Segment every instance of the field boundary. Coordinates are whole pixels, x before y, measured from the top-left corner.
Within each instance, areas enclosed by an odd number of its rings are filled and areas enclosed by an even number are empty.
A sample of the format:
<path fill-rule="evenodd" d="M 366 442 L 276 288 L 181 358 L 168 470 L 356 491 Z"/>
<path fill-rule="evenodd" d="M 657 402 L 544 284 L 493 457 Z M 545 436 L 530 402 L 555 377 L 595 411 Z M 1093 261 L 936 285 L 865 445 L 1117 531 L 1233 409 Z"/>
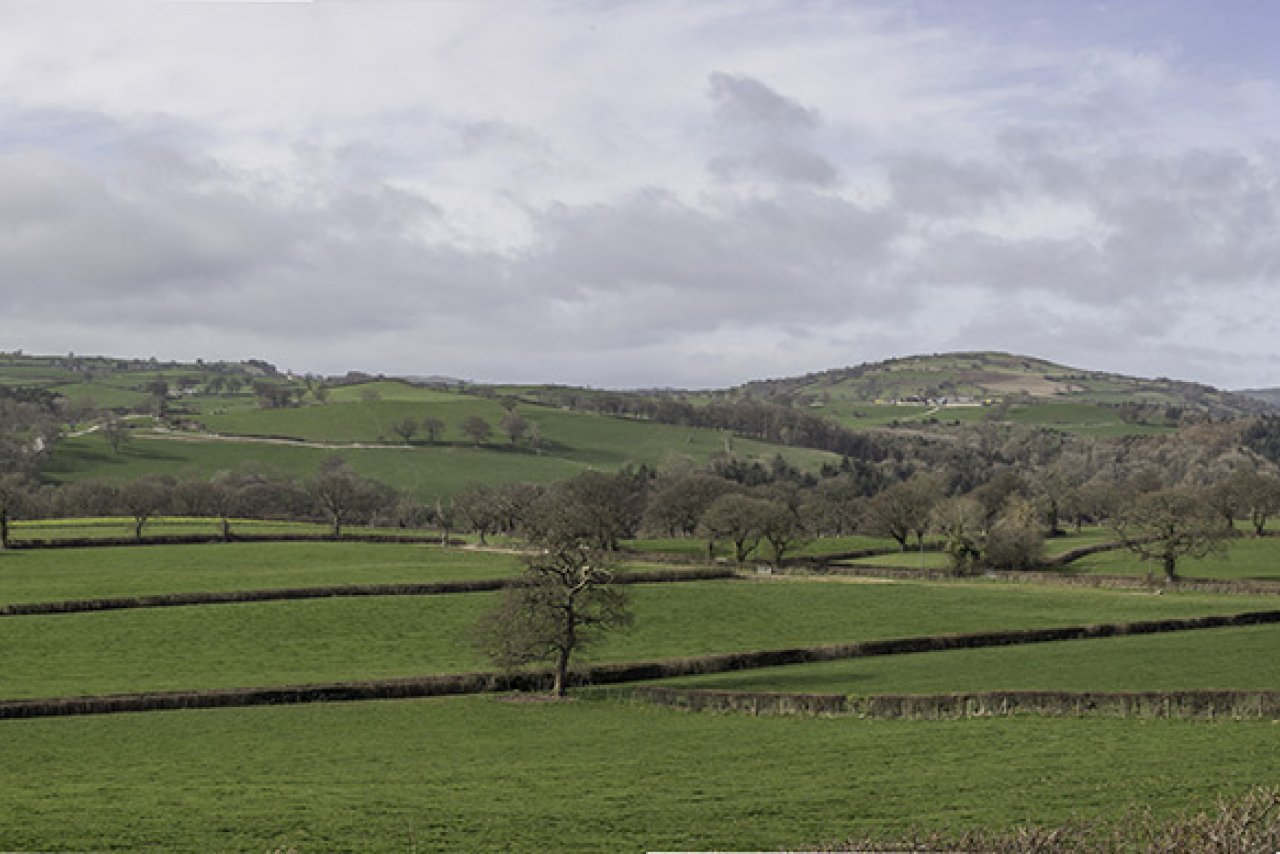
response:
<path fill-rule="evenodd" d="M 1280 594 L 1280 580 L 1212 579 L 1181 577 L 1173 583 L 1167 583 L 1161 578 L 1132 575 L 1086 574 L 1064 573 L 1047 570 L 991 570 L 969 575 L 957 575 L 946 570 L 880 566 L 844 566 L 827 566 L 816 571 L 816 575 L 826 575 L 911 581 L 961 581 L 988 580 L 1056 586 L 1110 589 L 1143 589 L 1161 592 L 1168 590 L 1203 593 L 1270 595 Z M 785 567 L 780 574 L 787 574 Z"/>
<path fill-rule="evenodd" d="M 610 685 L 773 666 L 879 656 L 1190 630 L 1280 623 L 1280 611 L 1262 611 L 1179 619 L 915 637 L 773 650 L 762 650 L 647 661 L 580 666 L 571 671 L 570 683 L 577 686 Z M 9 719 L 151 711 L 386 699 L 401 699 L 508 691 L 548 690 L 552 677 L 546 670 L 505 673 L 487 672 L 430 675 L 397 679 L 284 686 L 5 700 L 0 700 L 0 720 Z"/>
<path fill-rule="evenodd" d="M 152 608 L 373 596 L 431 596 L 494 591 L 521 584 L 518 575 L 503 578 L 450 580 L 418 583 L 396 583 L 210 592 L 196 592 L 11 604 L 0 606 L 0 617 L 47 615 Z M 732 569 L 708 568 L 701 569 L 614 573 L 612 583 L 627 585 L 732 579 L 737 575 Z"/>
<path fill-rule="evenodd" d="M 1219 719 L 1263 718 L 1280 719 L 1280 690 L 1192 690 L 1128 692 L 1012 691 L 964 692 L 918 695 L 858 695 L 729 691 L 709 689 L 685 689 L 660 686 L 635 686 L 604 689 L 605 696 L 691 711 L 767 715 L 794 714 L 916 720 L 933 720 L 1020 715 Z"/>

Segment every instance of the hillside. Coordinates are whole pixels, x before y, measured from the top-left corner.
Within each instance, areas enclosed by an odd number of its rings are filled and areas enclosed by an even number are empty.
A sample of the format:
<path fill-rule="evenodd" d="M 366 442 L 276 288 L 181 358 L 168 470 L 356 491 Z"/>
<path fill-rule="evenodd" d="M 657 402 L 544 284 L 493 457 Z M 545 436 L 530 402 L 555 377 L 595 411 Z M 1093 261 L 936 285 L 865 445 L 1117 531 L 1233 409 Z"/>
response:
<path fill-rule="evenodd" d="M 1280 388 L 1263 388 L 1261 389 L 1246 389 L 1236 390 L 1234 393 L 1238 395 L 1265 403 L 1271 406 L 1280 408 Z"/>
<path fill-rule="evenodd" d="M 0 392 L 57 414 L 67 427 L 42 471 L 48 481 L 69 481 L 92 477 L 130 478 L 145 473 L 209 475 L 251 459 L 303 477 L 315 471 L 325 457 L 340 452 L 363 473 L 425 497 L 452 493 L 468 482 L 553 481 L 589 468 L 614 470 L 629 464 L 658 466 L 677 458 L 701 464 L 728 450 L 739 459 L 767 464 L 779 454 L 799 470 L 813 472 L 845 455 L 871 454 L 848 439 L 798 439 L 821 431 L 1001 421 L 1089 436 L 1124 436 L 1166 432 L 1209 418 L 1230 418 L 1273 410 L 1267 402 L 1193 383 L 1084 371 L 1044 360 L 1001 353 L 962 353 L 908 357 L 792 378 L 759 381 L 722 391 L 606 391 L 559 386 L 477 386 L 458 381 L 425 383 L 353 373 L 331 378 L 293 376 L 261 361 L 188 363 L 78 356 L 35 356 L 0 353 Z M 131 440 L 122 448 L 111 448 L 100 428 L 108 417 L 126 416 Z M 493 433 L 478 440 L 464 432 L 467 420 L 484 419 Z M 511 411 L 525 426 L 515 440 L 502 429 Z M 794 421 L 791 427 L 770 432 L 745 425 Z"/>
<path fill-rule="evenodd" d="M 427 500 L 453 494 L 469 483 L 552 482 L 592 469 L 614 471 L 629 465 L 661 466 L 681 459 L 700 465 L 729 450 L 740 460 L 768 465 L 779 454 L 798 470 L 813 472 L 840 459 L 837 455 L 806 448 L 791 448 L 699 427 L 658 424 L 608 414 L 572 411 L 475 387 L 423 385 L 356 374 L 324 381 L 282 374 L 264 363 L 200 364 L 8 355 L 0 358 L 0 388 L 16 388 L 49 404 L 70 424 L 42 467 L 42 477 L 49 482 L 70 482 L 90 478 L 129 479 L 148 474 L 208 476 L 252 461 L 301 478 L 315 473 L 326 458 L 339 453 L 360 473 Z M 128 426 L 126 442 L 114 448 L 102 427 L 111 418 L 121 417 Z M 467 423 L 480 419 L 491 432 L 477 437 L 467 432 Z M 522 426 L 513 434 L 509 426 L 514 417 Z"/>
<path fill-rule="evenodd" d="M 932 416 L 942 420 L 973 421 L 981 416 L 974 410 L 1004 403 L 1008 419 L 1086 432 L 1112 432 L 1109 428 L 1125 424 L 1152 427 L 1175 427 L 1200 417 L 1229 418 L 1264 413 L 1272 408 L 1267 401 L 1215 389 L 1207 385 L 1164 378 L 1148 379 L 1069 367 L 1038 358 L 995 352 L 965 352 L 906 357 L 788 378 L 749 382 L 730 393 L 776 400 L 809 407 L 845 424 L 861 426 Z"/>

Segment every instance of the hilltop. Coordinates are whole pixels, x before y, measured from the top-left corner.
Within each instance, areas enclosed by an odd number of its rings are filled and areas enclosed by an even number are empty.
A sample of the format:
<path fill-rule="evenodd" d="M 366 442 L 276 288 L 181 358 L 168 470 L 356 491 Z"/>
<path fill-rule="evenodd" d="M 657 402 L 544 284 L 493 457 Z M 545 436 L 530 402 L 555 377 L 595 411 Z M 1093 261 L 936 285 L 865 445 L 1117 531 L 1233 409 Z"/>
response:
<path fill-rule="evenodd" d="M 750 382 L 731 390 L 730 394 L 784 402 L 794 406 L 806 406 L 844 425 L 858 427 L 925 418 L 962 422 L 980 419 L 988 407 L 1000 407 L 1000 419 L 1051 427 L 1072 432 L 1106 435 L 1177 427 L 1200 420 L 1245 417 L 1274 411 L 1274 405 L 1265 399 L 1224 391 L 1199 383 L 1162 378 L 1153 379 L 1075 368 L 1033 357 L 999 352 L 961 352 L 903 357 L 795 377 Z"/>
<path fill-rule="evenodd" d="M 1014 398 L 1104 404 L 1143 404 L 1185 407 L 1217 416 L 1255 414 L 1263 408 L 1245 395 L 1227 392 L 1202 384 L 1165 378 L 1149 379 L 1069 367 L 1038 358 L 1000 352 L 961 352 L 911 356 L 814 373 L 798 377 L 750 382 L 738 388 L 741 393 L 769 397 L 789 395 L 808 403 L 825 394 L 865 403 L 912 402 L 990 403 Z"/>

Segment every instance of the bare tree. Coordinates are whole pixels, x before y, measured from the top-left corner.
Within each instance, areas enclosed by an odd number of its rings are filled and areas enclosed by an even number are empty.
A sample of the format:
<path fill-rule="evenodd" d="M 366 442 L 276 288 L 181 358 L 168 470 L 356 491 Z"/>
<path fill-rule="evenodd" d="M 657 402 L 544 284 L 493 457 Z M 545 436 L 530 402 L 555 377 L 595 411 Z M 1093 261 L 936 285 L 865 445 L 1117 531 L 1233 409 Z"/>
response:
<path fill-rule="evenodd" d="M 12 519 L 21 513 L 30 496 L 30 486 L 25 477 L 16 473 L 0 474 L 0 549 L 9 548 L 10 524 Z"/>
<path fill-rule="evenodd" d="M 129 444 L 132 438 L 123 420 L 111 414 L 100 429 L 106 443 L 114 454 L 120 454 L 125 447 Z"/>
<path fill-rule="evenodd" d="M 506 669 L 543 661 L 552 661 L 554 678 L 552 692 L 559 697 L 567 692 L 570 658 L 601 637 L 609 630 L 627 626 L 633 622 L 623 590 L 609 584 L 613 574 L 602 553 L 581 540 L 570 540 L 545 544 L 542 552 L 528 557 L 519 583 L 505 590 L 498 607 L 480 620 L 477 634 L 480 645 L 497 665 Z"/>
<path fill-rule="evenodd" d="M 769 500 L 767 508 L 763 508 L 759 522 L 761 538 L 770 545 L 771 563 L 774 568 L 780 568 L 787 553 L 798 548 L 808 541 L 808 533 L 800 515 L 795 508 L 780 500 Z"/>
<path fill-rule="evenodd" d="M 970 573 L 981 561 L 986 533 L 986 514 L 982 503 L 971 497 L 963 496 L 944 499 L 934 506 L 930 515 L 931 530 L 943 537 L 944 547 L 953 575 L 963 575 Z"/>
<path fill-rule="evenodd" d="M 391 424 L 391 428 L 392 432 L 399 436 L 405 444 L 409 444 L 419 428 L 419 423 L 415 418 L 409 417 L 397 420 Z"/>
<path fill-rule="evenodd" d="M 421 422 L 421 429 L 425 433 L 428 443 L 433 444 L 437 442 L 443 434 L 445 427 L 444 422 L 438 418 L 432 417 L 424 417 Z"/>
<path fill-rule="evenodd" d="M 137 540 L 141 541 L 145 524 L 162 509 L 168 499 L 170 490 L 168 484 L 155 476 L 145 476 L 122 485 L 119 494 L 120 505 L 134 519 L 134 533 Z"/>
<path fill-rule="evenodd" d="M 500 517 L 500 510 L 493 487 L 477 483 L 470 483 L 454 495 L 451 504 L 456 513 L 469 528 L 479 535 L 480 545 L 487 545 L 487 535 L 494 533 L 498 528 Z"/>
<path fill-rule="evenodd" d="M 1280 479 L 1274 475 L 1257 472 L 1251 472 L 1240 476 L 1240 488 L 1251 524 L 1257 536 L 1264 536 L 1269 518 L 1280 511 Z"/>
<path fill-rule="evenodd" d="M 529 427 L 528 422 L 518 413 L 513 408 L 504 413 L 500 422 L 500 426 L 512 445 L 518 444 L 525 436 Z"/>
<path fill-rule="evenodd" d="M 735 561 L 740 567 L 757 547 L 762 534 L 762 521 L 769 509 L 769 502 L 763 499 L 737 493 L 731 493 L 720 497 L 710 504 L 699 523 L 710 540 L 709 547 L 717 540 L 727 540 L 733 544 Z"/>
<path fill-rule="evenodd" d="M 474 444 L 478 446 L 484 442 L 492 435 L 493 429 L 488 421 L 477 415 L 472 415 L 464 419 L 460 428 L 463 434 L 473 440 Z"/>
<path fill-rule="evenodd" d="M 935 478 L 917 475 L 909 480 L 895 484 L 867 501 L 864 523 L 866 530 L 871 533 L 892 538 L 898 543 L 901 550 L 906 551 L 908 537 L 914 535 L 919 546 L 929 527 L 930 513 L 934 505 L 942 496 L 942 486 Z"/>
<path fill-rule="evenodd" d="M 1177 581 L 1177 562 L 1184 557 L 1203 557 L 1224 551 L 1225 531 L 1218 516 L 1207 503 L 1202 493 L 1184 489 L 1165 489 L 1140 495 L 1118 513 L 1112 524 L 1121 541 L 1140 558 L 1160 565 L 1168 582 Z"/>
<path fill-rule="evenodd" d="M 340 458 L 331 458 L 322 468 L 321 472 L 306 485 L 316 505 L 330 521 L 332 538 L 340 539 L 342 526 L 368 516 L 381 504 L 385 503 L 385 489 L 375 482 L 356 473 Z"/>

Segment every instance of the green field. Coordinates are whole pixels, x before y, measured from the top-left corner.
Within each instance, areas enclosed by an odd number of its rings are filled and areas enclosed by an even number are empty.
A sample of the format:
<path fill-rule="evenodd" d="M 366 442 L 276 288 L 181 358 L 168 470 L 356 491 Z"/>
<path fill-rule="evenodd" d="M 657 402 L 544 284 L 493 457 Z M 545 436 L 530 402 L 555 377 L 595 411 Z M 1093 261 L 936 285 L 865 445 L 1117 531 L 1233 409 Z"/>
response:
<path fill-rule="evenodd" d="M 568 703 L 506 702 L 490 697 L 0 721 L 0 850 L 605 850 L 812 847 L 845 837 L 902 833 L 909 828 L 1005 827 L 1016 822 L 1060 822 L 1071 816 L 1118 817 L 1133 802 L 1178 811 L 1280 776 L 1280 730 L 1269 722 L 1008 719 L 923 722 L 690 714 L 609 700 L 585 690 Z M 0 698 L 275 685 L 488 669 L 470 640 L 472 626 L 496 593 L 194 606 L 0 619 Z M 609 638 L 584 660 L 623 661 L 954 632 L 1193 616 L 1280 607 L 1280 597 L 1147 593 L 991 583 L 862 583 L 816 578 L 772 578 L 631 587 L 636 626 Z M 858 693 L 1023 687 L 1274 687 L 1275 626 L 888 657 L 702 677 L 697 685 Z M 436 546 L 321 542 L 216 544 L 0 552 L 0 603 L 133 594 L 504 576 L 519 568 L 515 555 Z"/>
<path fill-rule="evenodd" d="M 200 592 L 364 584 L 405 583 L 502 577 L 516 574 L 520 570 L 517 556 L 417 544 L 287 543 L 216 543 L 194 546 L 152 546 L 0 551 L 0 604 L 188 592 Z"/>
<path fill-rule="evenodd" d="M 0 845 L 9 849 L 224 851 L 379 851 L 742 850 L 814 848 L 832 840 L 869 834 L 891 839 L 909 827 L 950 828 L 1060 822 L 1069 816 L 1117 818 L 1132 804 L 1149 804 L 1162 816 L 1280 776 L 1280 728 L 1266 722 L 1010 719 L 917 722 L 695 714 L 591 700 L 554 704 L 502 703 L 489 696 L 431 700 L 143 714 L 4 722 L 5 762 L 0 764 Z"/>
<path fill-rule="evenodd" d="M 0 649 L 12 650 L 0 675 L 0 698 L 249 686 L 416 675 L 487 668 L 484 658 L 470 645 L 468 629 L 495 600 L 496 594 L 480 593 L 421 597 L 377 597 L 253 603 L 0 618 Z M 601 661 L 625 661 L 944 633 L 1179 617 L 1277 607 L 1280 597 L 1234 597 L 1184 594 L 1164 596 L 1107 591 L 985 585 L 863 584 L 815 581 L 726 581 L 637 586 L 631 589 L 636 628 L 610 637 L 591 657 Z"/>
<path fill-rule="evenodd" d="M 180 434 L 155 434 L 137 429 L 132 442 L 115 454 L 100 435 L 92 434 L 60 440 L 42 474 L 50 481 L 66 482 L 90 478 L 131 479 L 147 474 L 210 476 L 250 459 L 299 478 L 315 474 L 323 460 L 338 452 L 360 473 L 425 499 L 453 494 L 470 482 L 496 483 L 517 482 L 547 483 L 568 478 L 589 469 L 615 470 L 627 464 L 658 465 L 684 458 L 702 462 L 724 449 L 725 437 L 719 432 L 547 409 L 536 416 L 545 444 L 540 451 L 495 440 L 479 448 L 458 440 L 431 446 L 366 448 L 220 439 Z M 422 411 L 420 403 L 380 402 L 376 404 L 335 404 L 297 409 L 247 411 L 242 417 L 261 426 L 253 431 L 243 424 L 245 434 L 291 436 L 313 442 L 374 442 L 389 408 Z M 732 439 L 735 454 L 767 462 L 779 453 L 802 470 L 810 471 L 838 458 L 825 452 L 776 446 L 747 439 Z M 498 408 L 496 404 L 468 399 L 466 403 L 449 403 L 442 406 L 469 410 L 474 406 Z M 325 413 L 336 411 L 344 416 L 331 421 Z"/>
<path fill-rule="evenodd" d="M 118 517 L 98 517 L 98 518 L 19 520 L 10 523 L 10 533 L 13 540 L 108 539 L 135 536 L 135 523 L 132 518 Z M 146 520 L 143 531 L 143 536 L 221 535 L 221 519 L 208 517 L 157 517 Z M 328 535 L 330 526 L 320 523 L 247 519 L 231 519 L 230 524 L 233 534 L 257 535 L 290 534 Z"/>
<path fill-rule="evenodd" d="M 585 471 L 589 466 L 560 458 L 521 452 L 454 447 L 430 448 L 323 449 L 296 445 L 165 439 L 141 436 L 118 455 L 111 452 L 101 438 L 93 435 L 59 441 L 43 476 L 52 481 L 65 482 L 95 478 L 126 480 L 147 474 L 194 475 L 205 477 L 232 469 L 249 459 L 298 478 L 314 475 L 324 460 L 338 452 L 358 472 L 425 500 L 448 496 L 471 482 L 497 483 L 516 482 L 550 483 Z"/>
<path fill-rule="evenodd" d="M 721 690 L 832 693 L 856 695 L 996 691 L 1000 690 L 1147 691 L 1224 688 L 1273 690 L 1280 685 L 1280 625 L 1261 626 L 951 651 L 768 668 L 666 680 L 663 684 Z"/>
<path fill-rule="evenodd" d="M 1213 555 L 1202 559 L 1184 558 L 1178 562 L 1178 575 L 1190 578 L 1237 580 L 1280 580 L 1280 537 L 1242 537 L 1228 540 L 1226 555 Z M 1068 565 L 1071 572 L 1122 575 L 1144 575 L 1149 571 L 1160 577 L 1162 571 L 1158 565 L 1142 561 L 1131 551 L 1121 549 L 1088 556 Z"/>

